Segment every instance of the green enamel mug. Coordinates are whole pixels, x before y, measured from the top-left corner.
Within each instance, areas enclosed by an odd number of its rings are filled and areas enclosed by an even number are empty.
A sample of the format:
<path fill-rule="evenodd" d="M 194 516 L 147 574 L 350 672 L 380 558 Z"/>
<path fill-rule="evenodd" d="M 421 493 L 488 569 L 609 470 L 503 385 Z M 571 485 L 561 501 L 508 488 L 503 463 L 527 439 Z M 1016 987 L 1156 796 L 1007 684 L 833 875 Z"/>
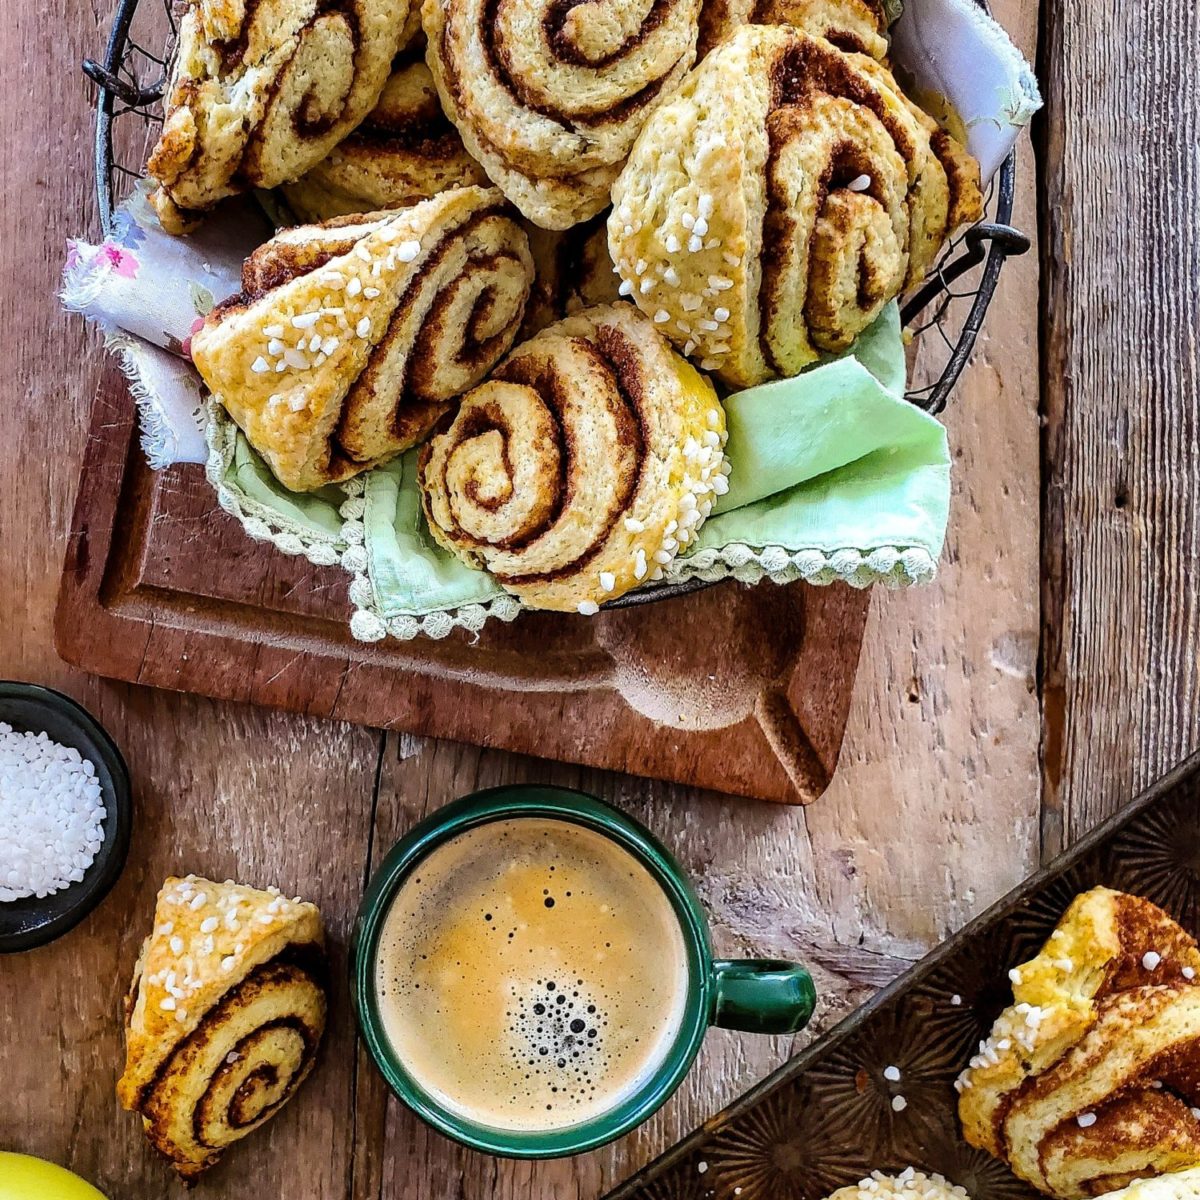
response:
<path fill-rule="evenodd" d="M 678 862 L 641 823 L 591 795 L 555 787 L 520 785 L 482 791 L 452 803 L 418 824 L 391 850 L 369 884 L 358 913 L 351 946 L 352 993 L 359 1030 L 377 1066 L 394 1094 L 435 1130 L 475 1150 L 508 1157 L 537 1159 L 565 1156 L 591 1150 L 625 1134 L 649 1118 L 675 1092 L 694 1061 L 709 1026 L 766 1034 L 789 1034 L 805 1027 L 815 1007 L 815 989 L 809 972 L 796 963 L 772 960 L 718 960 L 713 957 L 705 912 Z M 375 977 L 381 935 L 391 903 L 403 883 L 427 856 L 453 838 L 487 824 L 529 818 L 575 823 L 612 840 L 642 865 L 669 901 L 686 953 L 686 995 L 676 1033 L 656 1067 L 610 1108 L 579 1123 L 542 1130 L 496 1128 L 467 1119 L 446 1105 L 418 1082 L 386 1036 Z"/>

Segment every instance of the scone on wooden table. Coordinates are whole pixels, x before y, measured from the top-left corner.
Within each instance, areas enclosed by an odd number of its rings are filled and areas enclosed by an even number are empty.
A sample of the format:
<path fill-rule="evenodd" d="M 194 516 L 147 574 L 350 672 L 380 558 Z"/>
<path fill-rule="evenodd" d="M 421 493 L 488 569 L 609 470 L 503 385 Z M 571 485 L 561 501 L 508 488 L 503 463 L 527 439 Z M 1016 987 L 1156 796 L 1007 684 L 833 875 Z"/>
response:
<path fill-rule="evenodd" d="M 146 1135 L 186 1182 L 194 1181 L 230 1146 L 270 1118 L 291 1096 L 312 1069 L 326 1021 L 324 934 L 316 906 L 268 891 L 191 876 L 167 879 L 157 897 L 152 931 L 143 944 L 126 1004 L 126 1063 L 116 1089 L 122 1107 L 140 1114 Z"/>
<path fill-rule="evenodd" d="M 485 173 L 466 150 L 459 135 L 442 110 L 432 78 L 424 59 L 424 37 L 419 34 L 415 44 L 404 51 L 397 61 L 377 105 L 359 127 L 335 147 L 328 157 L 295 182 L 281 188 L 290 208 L 303 221 L 319 221 L 338 216 L 408 206 L 454 187 L 488 184 Z"/>
<path fill-rule="evenodd" d="M 610 250 L 630 296 L 687 355 L 734 387 L 795 375 L 825 352 L 845 351 L 900 291 L 922 280 L 951 231 L 982 214 L 978 166 L 962 147 L 905 97 L 886 67 L 864 54 L 846 54 L 826 41 L 787 27 L 750 25 L 739 30 L 689 74 L 677 95 L 654 111 L 614 187 L 609 229 Z"/>
<path fill-rule="evenodd" d="M 242 293 L 214 309 L 192 340 L 192 357 L 205 382 L 285 487 L 302 492 L 354 475 L 422 441 L 454 398 L 480 381 L 510 347 L 520 326 L 534 271 L 526 236 L 498 190 L 473 187 L 445 192 L 412 208 L 287 229 L 253 253 L 244 266 Z"/>
<path fill-rule="evenodd" d="M 614 272 L 608 250 L 606 218 L 601 215 L 565 231 L 547 231 L 531 224 L 527 228 L 535 269 L 535 278 L 521 333 L 522 341 L 553 323 L 584 308 L 617 302 L 619 281 Z"/>
<path fill-rule="evenodd" d="M 888 20 L 883 0 L 704 0 L 700 18 L 698 60 L 746 24 L 791 26 L 814 36 L 823 37 L 844 51 L 863 53 L 882 61 L 886 57 L 889 46 L 887 36 Z"/>
<path fill-rule="evenodd" d="M 597 214 L 608 205 L 611 185 L 636 136 L 654 106 L 673 91 L 694 60 L 700 0 L 599 0 L 569 6 L 546 0 L 425 0 L 422 12 L 428 43 L 428 60 L 446 113 L 458 128 L 469 151 L 527 219 L 547 229 L 566 229 Z"/>
<path fill-rule="evenodd" d="M 165 229 L 183 233 L 199 215 L 224 198 L 253 186 L 269 188 L 298 177 L 321 160 L 374 108 L 404 36 L 410 0 L 188 0 L 180 18 L 177 48 L 166 99 L 166 116 L 161 135 L 148 163 L 148 172 L 158 185 L 151 198 Z"/>
<path fill-rule="evenodd" d="M 958 1081 L 960 1115 L 966 1140 L 1004 1160 L 1018 1176 L 1049 1195 L 1074 1200 L 1118 1188 L 1138 1178 L 1200 1165 L 1200 956 L 1195 940 L 1165 913 L 1145 899 L 1099 887 L 1076 898 L 1038 956 L 1012 971 L 1014 1003 L 999 1016 L 991 1033 Z"/>
<path fill-rule="evenodd" d="M 550 327 L 515 349 L 485 383 L 464 397 L 453 424 L 430 440 L 420 456 L 420 483 L 426 515 L 435 540 L 472 566 L 489 571 L 505 588 L 533 607 L 595 614 L 601 605 L 646 582 L 662 579 L 664 569 L 694 538 L 717 496 L 726 492 L 725 415 L 711 385 L 677 354 L 633 306 L 620 304 L 587 309 Z"/>

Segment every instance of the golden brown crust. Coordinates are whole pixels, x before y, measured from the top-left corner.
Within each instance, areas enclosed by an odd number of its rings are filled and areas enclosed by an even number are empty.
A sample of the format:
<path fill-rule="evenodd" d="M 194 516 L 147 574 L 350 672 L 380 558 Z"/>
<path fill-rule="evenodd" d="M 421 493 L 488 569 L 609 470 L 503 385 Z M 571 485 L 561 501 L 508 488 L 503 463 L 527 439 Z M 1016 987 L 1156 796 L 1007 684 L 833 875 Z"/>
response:
<path fill-rule="evenodd" d="M 882 61 L 888 53 L 887 19 L 882 0 L 704 0 L 700 18 L 700 33 L 697 58 L 702 59 L 709 51 L 725 41 L 739 28 L 747 24 L 791 26 L 811 35 L 824 38 L 844 51 L 866 54 Z"/>
<path fill-rule="evenodd" d="M 322 160 L 375 106 L 404 33 L 410 0 L 189 0 L 182 14 L 162 136 L 149 158 L 148 172 L 158 185 L 151 198 L 166 229 L 185 233 L 199 215 L 222 199 L 253 186 L 269 188 L 294 179 Z"/>
<path fill-rule="evenodd" d="M 662 578 L 664 567 L 693 539 L 716 497 L 726 490 L 724 414 L 710 385 L 672 352 L 650 323 L 628 304 L 587 309 L 547 329 L 512 352 L 487 383 L 467 394 L 451 427 L 433 437 L 421 455 L 420 481 L 426 515 L 435 540 L 473 566 L 490 571 L 506 589 L 532 606 L 587 613 L 645 581 Z"/>
<path fill-rule="evenodd" d="M 192 340 L 192 359 L 208 385 L 284 485 L 296 491 L 310 490 L 377 465 L 424 439 L 455 397 L 478 382 L 509 348 L 519 328 L 534 271 L 525 235 L 496 189 L 468 188 L 445 192 L 408 210 L 345 218 L 285 231 L 250 256 L 243 272 L 243 293 L 215 310 Z"/>
<path fill-rule="evenodd" d="M 116 1089 L 122 1106 L 141 1115 L 145 1134 L 185 1181 L 194 1181 L 230 1145 L 267 1120 L 291 1095 L 311 1070 L 324 1029 L 326 1009 L 323 928 L 316 906 L 280 896 L 277 889 L 265 891 L 191 876 L 167 879 L 157 897 L 153 929 L 140 954 L 126 1008 L 126 1065 Z"/>
<path fill-rule="evenodd" d="M 922 279 L 951 230 L 982 213 L 977 164 L 903 95 L 887 68 L 866 55 L 844 53 L 826 41 L 783 26 L 743 27 L 688 75 L 677 96 L 660 107 L 647 122 L 614 188 L 609 227 L 610 250 L 631 297 L 647 314 L 665 313 L 664 329 L 676 344 L 731 386 L 748 386 L 773 377 L 794 375 L 825 353 L 845 350 L 901 290 Z"/>
<path fill-rule="evenodd" d="M 927 1175 L 910 1166 L 895 1175 L 889 1175 L 877 1170 L 856 1184 L 840 1188 L 829 1195 L 825 1200 L 971 1200 L 965 1189 L 950 1182 L 938 1174 Z"/>
<path fill-rule="evenodd" d="M 607 205 L 610 186 L 636 135 L 653 108 L 672 92 L 694 60 L 700 0 L 601 0 L 580 4 L 543 0 L 426 0 L 421 14 L 428 41 L 428 62 L 446 113 L 459 129 L 466 147 L 525 217 L 546 229 L 564 229 L 596 215 Z"/>
<path fill-rule="evenodd" d="M 1156 1177 L 1133 1180 L 1116 1185 L 1122 1190 L 1105 1193 L 1105 1200 L 1200 1200 L 1200 1167 L 1192 1167 Z"/>
<path fill-rule="evenodd" d="M 469 156 L 456 130 L 443 112 L 425 59 L 423 35 L 397 61 L 374 111 L 322 162 L 282 191 L 290 208 L 304 221 L 317 222 L 336 216 L 409 206 L 454 187 L 487 184 L 483 169 Z"/>
<path fill-rule="evenodd" d="M 1122 1186 L 1135 1176 L 1148 1176 L 1200 1163 L 1200 1123 L 1194 1110 L 1200 1099 L 1200 954 L 1193 939 L 1157 907 L 1139 898 L 1100 887 L 1075 899 L 1040 955 L 1014 971 L 1014 1005 L 1001 1014 L 991 1034 L 960 1079 L 960 1116 L 967 1141 L 1007 1161 L 1016 1174 L 1052 1196 L 1073 1200 Z"/>

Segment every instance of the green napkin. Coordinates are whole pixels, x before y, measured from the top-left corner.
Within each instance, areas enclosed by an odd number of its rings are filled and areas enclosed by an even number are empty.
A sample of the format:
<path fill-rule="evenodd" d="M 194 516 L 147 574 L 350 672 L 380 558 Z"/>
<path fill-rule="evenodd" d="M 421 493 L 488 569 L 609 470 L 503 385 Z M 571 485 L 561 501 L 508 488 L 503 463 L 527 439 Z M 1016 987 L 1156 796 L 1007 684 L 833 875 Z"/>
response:
<path fill-rule="evenodd" d="M 904 400 L 905 361 L 897 308 L 893 303 L 847 354 L 818 364 L 796 378 L 744 390 L 724 399 L 729 431 L 730 486 L 688 553 L 668 566 L 668 579 L 704 578 L 845 580 L 860 587 L 876 581 L 900 585 L 932 578 L 941 551 L 948 513 L 950 459 L 942 424 Z M 467 567 L 431 540 L 421 511 L 414 450 L 348 484 L 299 498 L 280 488 L 231 422 L 212 406 L 210 473 L 226 508 L 242 519 L 253 536 L 270 538 L 285 549 L 324 562 L 334 553 L 355 576 L 350 595 L 358 610 L 352 624 L 356 637 L 443 635 L 459 624 L 476 630 L 490 617 L 513 618 L 522 607 L 486 574 Z"/>

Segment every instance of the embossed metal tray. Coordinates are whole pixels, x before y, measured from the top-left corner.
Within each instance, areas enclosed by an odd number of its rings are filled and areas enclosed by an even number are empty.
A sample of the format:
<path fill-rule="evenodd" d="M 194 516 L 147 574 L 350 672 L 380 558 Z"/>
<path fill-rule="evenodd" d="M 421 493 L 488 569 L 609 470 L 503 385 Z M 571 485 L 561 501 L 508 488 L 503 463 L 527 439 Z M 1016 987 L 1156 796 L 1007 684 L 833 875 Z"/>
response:
<path fill-rule="evenodd" d="M 817 1200 L 877 1169 L 891 1172 L 909 1166 L 943 1175 L 966 1189 L 974 1200 L 1030 1200 L 1039 1195 L 988 1155 L 962 1140 L 953 1082 L 1012 995 L 1007 970 L 1035 954 L 1076 894 L 1102 884 L 1143 896 L 1169 911 L 1192 935 L 1200 935 L 1200 753 L 1192 756 L 1057 860 L 1019 886 L 833 1030 L 608 1196 L 608 1200 Z M 900 1079 L 892 1083 L 883 1076 L 889 1064 L 900 1069 Z"/>

